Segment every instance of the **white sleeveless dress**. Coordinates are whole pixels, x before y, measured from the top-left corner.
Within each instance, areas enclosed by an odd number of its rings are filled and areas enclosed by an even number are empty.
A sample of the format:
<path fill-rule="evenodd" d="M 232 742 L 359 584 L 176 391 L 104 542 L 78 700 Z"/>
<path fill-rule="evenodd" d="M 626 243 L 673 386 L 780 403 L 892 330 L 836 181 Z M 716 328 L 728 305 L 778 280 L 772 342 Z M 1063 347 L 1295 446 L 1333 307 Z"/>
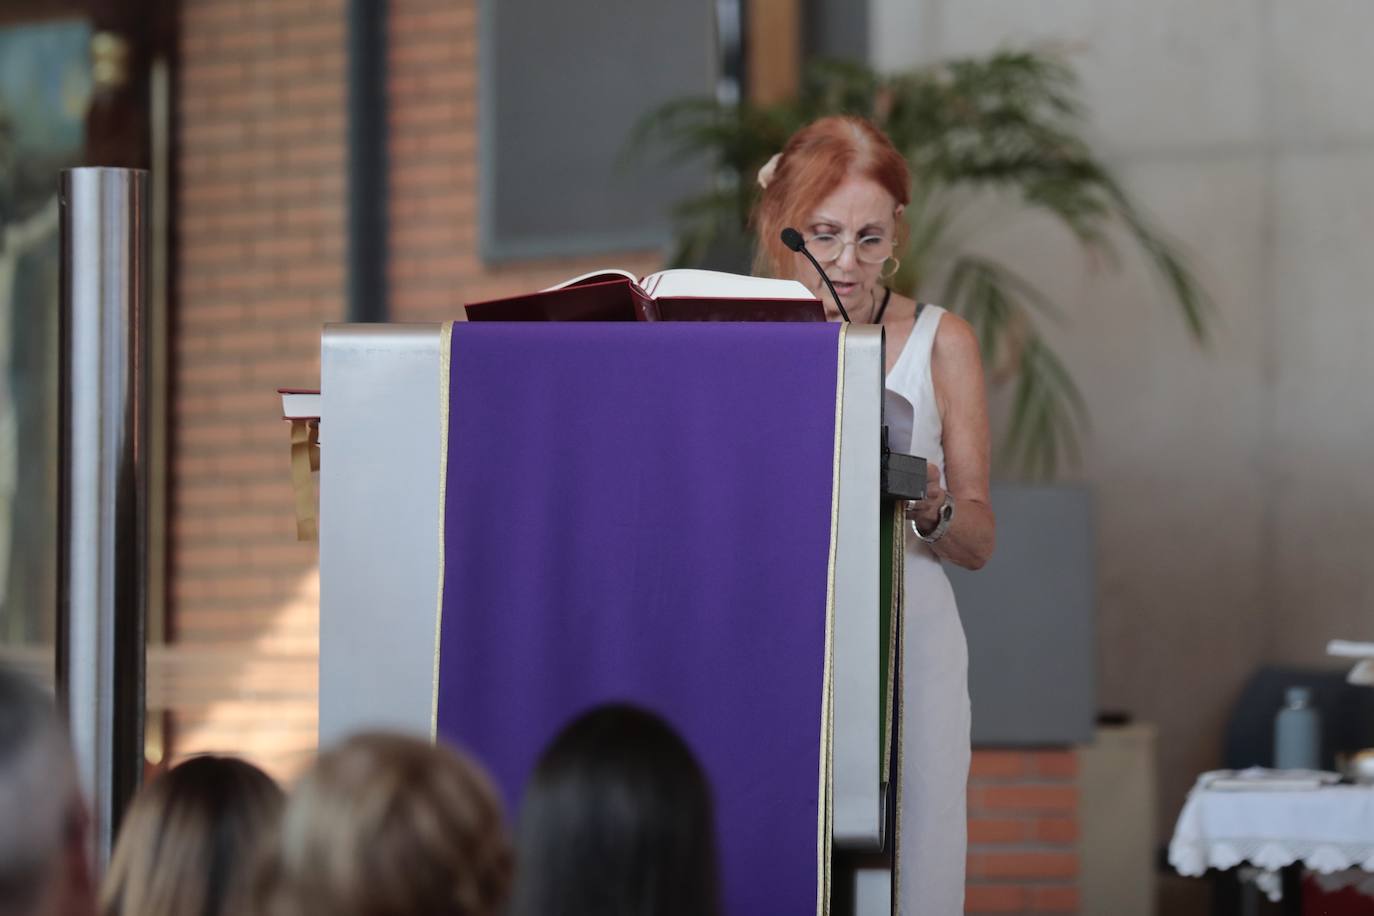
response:
<path fill-rule="evenodd" d="M 901 779 L 897 799 L 898 862 L 895 879 L 899 916 L 959 916 L 963 913 L 967 837 L 966 798 L 970 751 L 971 710 L 967 682 L 967 644 L 952 589 L 937 556 L 908 530 L 905 553 L 905 600 L 902 612 Z M 945 470 L 942 429 L 931 373 L 931 356 L 936 332 L 945 309 L 927 304 L 920 310 L 913 330 L 886 381 L 891 447 L 928 459 Z"/>

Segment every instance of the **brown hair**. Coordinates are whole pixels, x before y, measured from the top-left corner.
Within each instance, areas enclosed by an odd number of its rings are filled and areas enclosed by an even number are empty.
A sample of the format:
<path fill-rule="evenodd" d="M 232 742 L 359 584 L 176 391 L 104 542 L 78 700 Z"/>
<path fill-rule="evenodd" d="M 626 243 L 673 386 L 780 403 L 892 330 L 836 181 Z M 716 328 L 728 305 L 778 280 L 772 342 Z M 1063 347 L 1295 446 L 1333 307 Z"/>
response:
<path fill-rule="evenodd" d="M 511 878 L 512 856 L 497 795 L 481 766 L 451 748 L 400 735 L 374 733 L 355 736 L 322 755 L 294 790 L 282 818 L 271 863 L 262 875 L 259 888 L 260 912 L 290 916 L 306 913 L 327 913 L 331 916 L 392 916 L 409 913 L 437 916 L 495 916 L 503 907 Z"/>
<path fill-rule="evenodd" d="M 282 809 L 283 793 L 268 775 L 245 761 L 227 757 L 205 756 L 189 759 L 153 781 L 138 794 L 125 817 L 102 889 L 100 908 L 102 916 L 216 916 L 249 912 L 248 904 L 252 871 L 260 840 Z"/>
<path fill-rule="evenodd" d="M 863 176 L 880 185 L 902 206 L 910 202 L 910 174 L 906 161 L 886 135 L 867 120 L 851 114 L 821 117 L 794 133 L 784 146 L 774 171 L 755 206 L 751 221 L 758 238 L 755 267 L 757 272 L 785 276 L 794 255 L 781 243 L 780 233 L 787 226 L 800 226 L 819 203 L 825 200 L 848 176 Z M 905 226 L 899 223 L 897 243 L 901 246 Z"/>

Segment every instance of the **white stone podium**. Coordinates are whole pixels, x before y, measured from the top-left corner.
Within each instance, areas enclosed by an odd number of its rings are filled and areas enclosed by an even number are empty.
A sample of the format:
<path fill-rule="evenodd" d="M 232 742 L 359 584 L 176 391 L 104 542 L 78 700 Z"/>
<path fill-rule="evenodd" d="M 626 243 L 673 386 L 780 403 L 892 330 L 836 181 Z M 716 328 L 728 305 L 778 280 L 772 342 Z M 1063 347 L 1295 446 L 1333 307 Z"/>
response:
<path fill-rule="evenodd" d="M 436 610 L 439 600 L 441 326 L 437 324 L 328 325 L 322 339 L 320 462 L 320 604 L 319 738 L 326 745 L 357 729 L 383 727 L 430 734 L 436 683 Z M 880 542 L 884 343 L 879 327 L 852 325 L 845 334 L 834 596 L 833 689 L 833 841 L 837 849 L 878 852 L 886 842 L 886 760 L 882 759 L 882 722 L 891 701 L 880 683 Z M 891 909 L 886 872 L 866 872 L 862 880 L 836 873 L 835 894 L 858 895 L 863 913 L 888 913 Z"/>

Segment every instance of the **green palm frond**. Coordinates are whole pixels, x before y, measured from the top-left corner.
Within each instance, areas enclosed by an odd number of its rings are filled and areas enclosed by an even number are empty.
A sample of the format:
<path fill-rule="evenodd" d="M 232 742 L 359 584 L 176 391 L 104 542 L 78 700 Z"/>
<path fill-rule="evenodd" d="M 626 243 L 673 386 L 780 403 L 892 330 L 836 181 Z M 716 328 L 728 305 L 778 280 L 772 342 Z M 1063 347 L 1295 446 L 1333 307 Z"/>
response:
<path fill-rule="evenodd" d="M 1080 461 L 1078 430 L 1086 427 L 1088 422 L 1086 407 L 1080 393 L 1063 363 L 1038 335 L 1031 334 L 1021 343 L 1021 368 L 1014 381 L 1013 406 L 1005 439 L 998 451 L 998 458 L 1034 479 L 1052 479 L 1058 470 L 1063 456 L 1073 465 Z"/>
<path fill-rule="evenodd" d="M 796 99 L 778 106 L 722 105 L 709 98 L 678 99 L 650 112 L 639 121 L 627 146 L 627 157 L 662 149 L 672 162 L 705 161 L 717 177 L 712 189 L 681 202 L 673 212 L 678 231 L 673 263 L 695 264 L 723 241 L 747 245 L 747 220 L 757 194 L 755 172 L 800 126 L 826 114 L 855 113 L 873 120 L 906 156 L 913 170 L 912 202 L 907 211 L 909 235 L 893 287 L 912 296 L 938 279 L 942 303 L 970 321 L 977 334 L 994 384 L 1011 385 L 1011 412 L 998 453 L 1016 471 L 1033 478 L 1053 476 L 1064 463 L 1077 461 L 1088 412 L 1068 370 L 1037 330 L 1038 322 L 1060 320 L 1056 304 L 1007 266 L 971 254 L 954 234 L 959 200 L 986 195 L 1053 218 L 1086 250 L 1114 266 L 1122 238 L 1146 259 L 1197 341 L 1205 342 L 1214 307 L 1174 244 L 1156 228 L 1088 144 L 1076 73 L 1063 58 L 1049 52 L 1008 50 L 981 57 L 960 58 L 890 76 L 848 61 L 817 61 L 807 67 Z"/>

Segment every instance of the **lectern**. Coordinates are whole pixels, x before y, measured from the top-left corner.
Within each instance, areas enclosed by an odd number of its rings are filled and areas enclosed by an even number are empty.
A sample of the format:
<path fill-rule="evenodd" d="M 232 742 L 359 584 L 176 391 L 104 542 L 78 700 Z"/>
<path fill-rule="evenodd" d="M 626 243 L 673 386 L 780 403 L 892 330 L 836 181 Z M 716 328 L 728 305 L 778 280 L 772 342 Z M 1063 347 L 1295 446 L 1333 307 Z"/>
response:
<path fill-rule="evenodd" d="M 518 804 L 520 769 L 556 726 L 530 710 L 603 696 L 659 707 L 703 758 L 717 794 L 726 911 L 742 915 L 767 892 L 828 912 L 832 897 L 855 895 L 855 875 L 832 872 L 832 848 L 891 854 L 889 789 L 896 759 L 892 732 L 900 570 L 900 527 L 883 495 L 884 343 L 880 327 L 825 325 L 624 325 L 608 336 L 586 324 L 331 325 L 323 332 L 320 413 L 320 741 L 327 745 L 358 729 L 382 727 L 453 737 L 492 767 L 510 806 Z M 739 786 L 701 724 L 767 703 L 787 707 L 778 679 L 795 669 L 816 717 L 816 745 L 735 749 L 778 777 L 800 757 L 813 775 L 798 797 L 777 797 L 771 778 Z M 813 810 L 821 831 L 806 837 L 746 837 L 750 800 L 773 793 L 769 805 Z M 792 551 L 772 517 L 794 511 L 822 505 L 820 552 Z M 814 426 L 778 423 L 799 387 L 813 384 L 828 397 Z M 771 607 L 767 582 L 820 582 L 818 601 Z M 624 462 L 609 490 L 579 494 L 578 468 L 599 469 L 593 460 Z M 870 872 L 855 906 L 862 912 L 891 912 L 885 875 Z M 798 881 L 779 864 L 800 840 L 815 868 L 783 893 L 769 883 Z M 651 643 L 659 631 L 671 628 L 688 665 L 675 665 L 674 646 L 607 647 L 628 632 Z M 739 389 L 731 379 L 750 379 L 756 352 L 783 380 L 771 390 Z M 816 656 L 798 667 L 773 663 L 781 650 L 812 652 L 796 631 L 816 633 Z M 730 710 L 692 708 L 725 684 L 742 686 Z M 707 586 L 671 569 L 686 553 L 709 570 Z M 771 494 L 791 479 L 819 481 L 787 500 Z M 802 453 L 824 456 L 824 467 L 799 468 Z M 570 697 L 550 696 L 549 686 L 565 675 Z M 737 527 L 760 531 L 769 544 L 743 540 Z M 532 680 L 544 686 L 533 701 L 517 695 Z M 663 395 L 688 388 L 699 403 Z M 573 593 L 605 586 L 608 597 Z"/>

